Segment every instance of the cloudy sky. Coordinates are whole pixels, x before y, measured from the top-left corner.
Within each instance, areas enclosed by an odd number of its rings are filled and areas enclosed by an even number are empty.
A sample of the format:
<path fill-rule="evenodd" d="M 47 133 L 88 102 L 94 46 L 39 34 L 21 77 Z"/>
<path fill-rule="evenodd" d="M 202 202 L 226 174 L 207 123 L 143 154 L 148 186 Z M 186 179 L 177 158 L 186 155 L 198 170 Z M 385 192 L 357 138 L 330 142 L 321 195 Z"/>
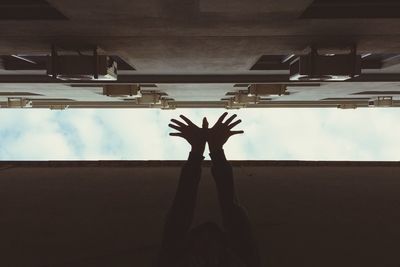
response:
<path fill-rule="evenodd" d="M 199 125 L 204 116 L 209 117 L 210 127 L 224 111 L 220 109 L 181 109 L 169 111 L 154 109 L 140 109 L 68 110 L 60 111 L 42 110 L 2 109 L 0 113 L 0 160 L 181 160 L 186 158 L 190 147 L 183 139 L 169 136 L 169 120 L 183 114 Z M 396 161 L 400 160 L 400 109 L 371 109 L 342 110 L 336 109 L 245 109 L 232 111 L 228 114 L 236 113 L 243 122 L 235 128 L 246 131 L 243 135 L 234 135 L 225 146 L 228 159 L 253 160 L 359 160 Z"/>

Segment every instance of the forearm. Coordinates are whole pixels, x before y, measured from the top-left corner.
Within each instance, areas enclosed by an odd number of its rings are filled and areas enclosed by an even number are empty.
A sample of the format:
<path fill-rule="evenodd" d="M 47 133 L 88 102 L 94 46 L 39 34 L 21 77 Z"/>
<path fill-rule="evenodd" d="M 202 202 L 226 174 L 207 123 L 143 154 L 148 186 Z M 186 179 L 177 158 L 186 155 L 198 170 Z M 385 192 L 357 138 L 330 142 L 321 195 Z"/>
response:
<path fill-rule="evenodd" d="M 223 212 L 226 210 L 230 210 L 236 206 L 238 202 L 235 192 L 235 188 L 233 180 L 233 176 L 232 167 L 226 159 L 224 151 L 221 147 L 220 149 L 213 149 L 210 154 L 213 164 L 211 170 L 213 176 L 217 187 L 219 201 Z"/>
<path fill-rule="evenodd" d="M 221 149 L 216 151 L 212 151 L 210 155 L 213 161 L 212 173 L 216 183 L 224 227 L 228 234 L 228 237 L 233 248 L 249 266 L 258 266 L 257 262 L 259 262 L 258 251 L 253 238 L 250 222 L 245 208 L 240 205 L 235 192 L 232 167 L 225 157 L 223 150 Z"/>
<path fill-rule="evenodd" d="M 174 200 L 170 211 L 170 215 L 176 220 L 181 222 L 180 224 L 185 228 L 189 228 L 192 220 L 196 203 L 198 186 L 200 180 L 201 172 L 201 163 L 204 157 L 199 154 L 190 153 L 188 161 L 186 162 L 181 171 L 178 186 Z"/>
<path fill-rule="evenodd" d="M 189 229 L 193 219 L 195 204 L 196 206 L 197 192 L 198 186 L 201 174 L 201 163 L 203 159 L 203 155 L 192 153 L 190 152 L 188 160 L 182 168 L 175 197 L 172 205 L 167 216 L 164 232 L 166 238 L 170 237 L 173 239 L 185 238 L 184 237 Z"/>

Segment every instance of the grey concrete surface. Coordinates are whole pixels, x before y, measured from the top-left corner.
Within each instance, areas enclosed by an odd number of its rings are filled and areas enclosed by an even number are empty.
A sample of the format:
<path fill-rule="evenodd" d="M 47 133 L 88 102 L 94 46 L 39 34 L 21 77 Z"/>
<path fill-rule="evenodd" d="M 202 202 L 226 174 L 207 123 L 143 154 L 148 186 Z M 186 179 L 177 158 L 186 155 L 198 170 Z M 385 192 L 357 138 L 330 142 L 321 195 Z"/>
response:
<path fill-rule="evenodd" d="M 150 266 L 159 247 L 164 216 L 172 200 L 176 186 L 181 162 L 97 162 L 13 163 L 1 162 L 0 167 L 0 266 L 26 267 L 107 266 Z M 263 266 L 276 267 L 302 266 L 347 267 L 400 266 L 400 214 L 400 163 L 248 162 L 234 162 L 235 181 L 240 200 L 247 209 L 262 256 Z M 220 221 L 217 198 L 208 163 L 205 163 L 201 180 L 195 223 L 207 220 Z"/>
<path fill-rule="evenodd" d="M 80 45 L 91 44 L 99 45 L 106 53 L 122 55 L 137 68 L 138 73 L 223 73 L 238 72 L 247 73 L 252 64 L 263 54 L 283 54 L 302 51 L 308 45 L 312 43 L 340 44 L 347 43 L 357 43 L 360 52 L 399 52 L 400 28 L 400 19 L 300 19 L 301 14 L 313 2 L 309 0 L 285 0 L 281 1 L 263 0 L 236 1 L 220 0 L 216 1 L 206 0 L 133 0 L 96 1 L 92 0 L 76 1 L 48 0 L 52 5 L 69 19 L 65 21 L 0 21 L 0 30 L 2 37 L 0 44 L 0 54 L 21 53 L 39 53 L 48 52 L 51 43 Z"/>

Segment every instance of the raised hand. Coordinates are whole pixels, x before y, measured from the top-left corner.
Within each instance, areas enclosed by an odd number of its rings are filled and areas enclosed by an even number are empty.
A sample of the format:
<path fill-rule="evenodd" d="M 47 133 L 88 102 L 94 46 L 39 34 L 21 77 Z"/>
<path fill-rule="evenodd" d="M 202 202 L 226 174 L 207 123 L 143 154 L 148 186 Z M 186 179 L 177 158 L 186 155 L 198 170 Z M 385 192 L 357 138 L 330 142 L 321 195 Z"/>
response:
<path fill-rule="evenodd" d="M 205 146 L 207 139 L 208 122 L 207 122 L 206 118 L 203 118 L 202 129 L 196 125 L 186 117 L 184 115 L 180 115 L 180 117 L 186 124 L 182 122 L 175 119 L 171 119 L 172 124 L 171 122 L 168 126 L 178 131 L 177 133 L 170 133 L 169 136 L 176 136 L 184 138 L 192 147 L 192 152 L 203 154 L 205 149 Z"/>
<path fill-rule="evenodd" d="M 237 131 L 230 130 L 241 122 L 241 120 L 238 120 L 234 122 L 232 122 L 236 117 L 237 115 L 235 114 L 230 117 L 224 122 L 223 121 L 227 115 L 228 113 L 226 112 L 222 114 L 213 127 L 208 130 L 208 138 L 207 136 L 210 151 L 214 151 L 220 149 L 222 149 L 223 146 L 226 142 L 232 135 L 245 133 L 241 130 Z"/>

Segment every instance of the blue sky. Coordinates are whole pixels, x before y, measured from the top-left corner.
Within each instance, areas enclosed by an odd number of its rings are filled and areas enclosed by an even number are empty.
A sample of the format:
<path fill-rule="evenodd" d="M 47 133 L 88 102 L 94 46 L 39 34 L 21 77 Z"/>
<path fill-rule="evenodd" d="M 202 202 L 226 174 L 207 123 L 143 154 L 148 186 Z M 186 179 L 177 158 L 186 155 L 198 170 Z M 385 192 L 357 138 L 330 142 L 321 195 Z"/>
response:
<path fill-rule="evenodd" d="M 60 111 L 27 109 L 2 109 L 0 113 L 0 160 L 179 160 L 186 159 L 190 146 L 181 138 L 169 136 L 169 120 L 183 114 L 199 125 L 204 116 L 209 117 L 210 127 L 225 110 L 219 109 L 183 109 L 171 110 L 145 109 L 73 109 Z M 400 110 L 392 108 L 367 108 L 352 110 L 326 109 L 252 109 L 232 110 L 228 114 L 236 114 L 243 122 L 235 128 L 246 131 L 243 135 L 233 136 L 224 147 L 229 159 L 246 160 L 357 160 L 396 161 L 400 160 Z"/>

